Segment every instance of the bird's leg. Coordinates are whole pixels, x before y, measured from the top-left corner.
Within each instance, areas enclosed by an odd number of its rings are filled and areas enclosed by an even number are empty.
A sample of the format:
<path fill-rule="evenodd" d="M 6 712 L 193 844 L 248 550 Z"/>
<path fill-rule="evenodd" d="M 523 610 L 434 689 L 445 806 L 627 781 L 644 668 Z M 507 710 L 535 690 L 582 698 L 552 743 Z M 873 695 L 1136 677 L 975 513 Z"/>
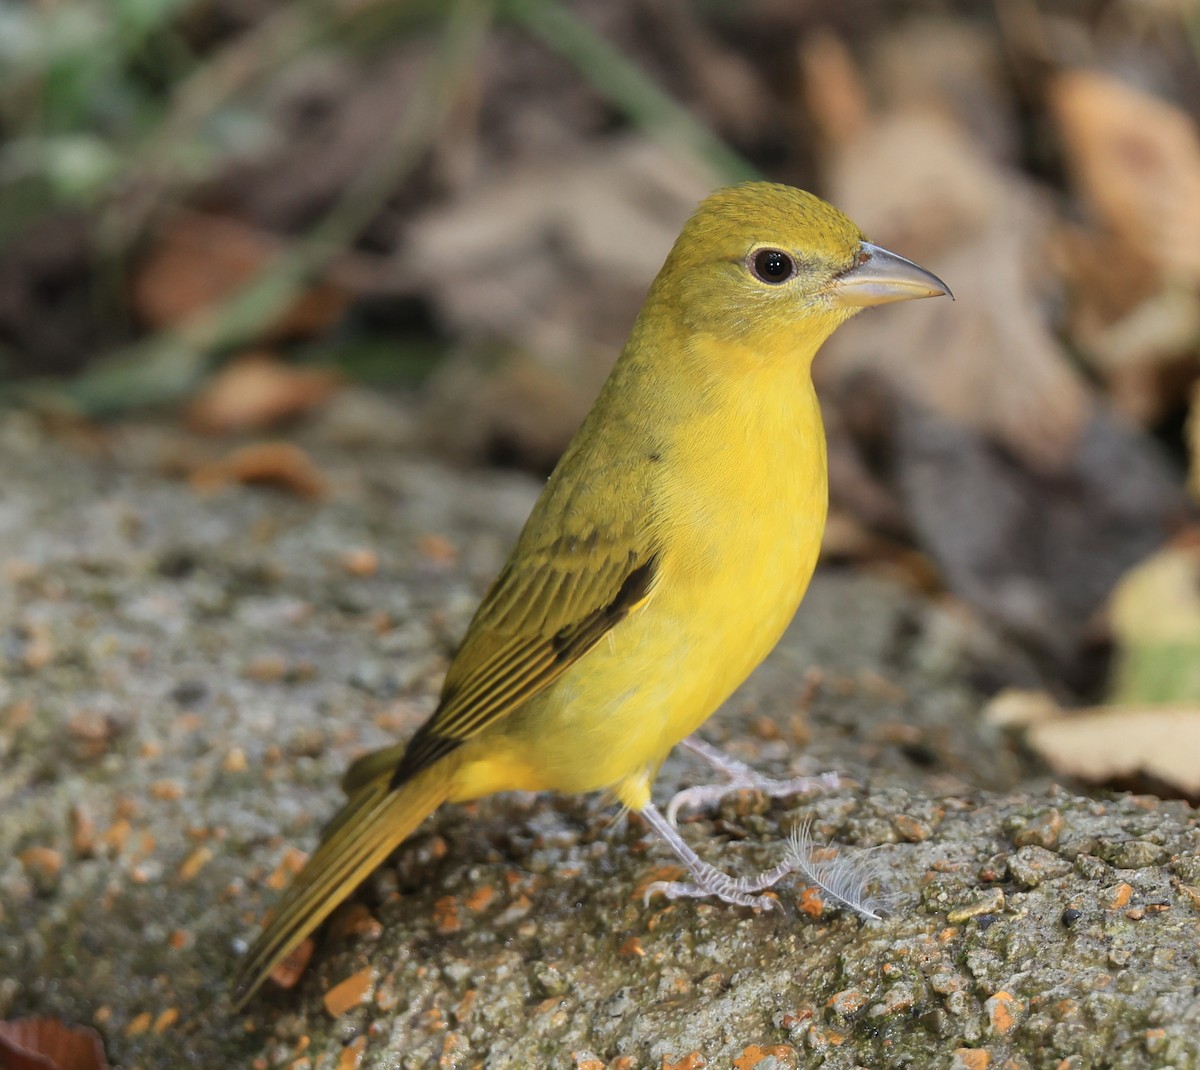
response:
<path fill-rule="evenodd" d="M 674 826 L 678 812 L 683 807 L 699 808 L 719 801 L 729 795 L 744 789 L 754 789 L 772 798 L 811 793 L 819 789 L 834 790 L 842 783 L 837 773 L 827 773 L 814 777 L 798 777 L 780 780 L 768 778 L 758 773 L 750 766 L 730 756 L 694 734 L 682 740 L 682 745 L 707 762 L 725 778 L 725 783 L 690 787 L 675 794 L 667 805 L 666 818 Z"/>
<path fill-rule="evenodd" d="M 714 896 L 728 903 L 772 910 L 777 905 L 774 897 L 758 894 L 771 887 L 793 870 L 796 866 L 791 857 L 771 869 L 754 875 L 736 878 L 702 860 L 661 812 L 652 803 L 648 803 L 638 812 L 667 843 L 687 868 L 693 878 L 692 882 L 656 881 L 647 886 L 644 897 L 646 904 L 654 894 L 661 893 L 669 899 Z"/>

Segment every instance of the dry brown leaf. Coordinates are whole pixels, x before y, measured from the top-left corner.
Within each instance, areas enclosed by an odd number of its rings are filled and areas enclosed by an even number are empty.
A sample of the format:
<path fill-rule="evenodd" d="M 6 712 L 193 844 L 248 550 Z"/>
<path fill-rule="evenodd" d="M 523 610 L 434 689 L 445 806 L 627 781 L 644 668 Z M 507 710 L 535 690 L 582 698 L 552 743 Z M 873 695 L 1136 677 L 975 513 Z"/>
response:
<path fill-rule="evenodd" d="M 249 445 L 233 451 L 220 460 L 198 467 L 190 474 L 189 483 L 198 493 L 212 493 L 231 483 L 272 485 L 311 500 L 317 500 L 327 496 L 329 489 L 328 481 L 308 454 L 295 444 L 275 441 Z"/>
<path fill-rule="evenodd" d="M 576 310 L 569 306 L 589 280 L 614 288 L 625 284 L 635 291 L 628 320 L 608 327 L 606 339 L 621 344 L 650 278 L 656 273 L 686 217 L 717 182 L 696 165 L 686 166 L 667 150 L 640 137 L 586 146 L 553 164 L 542 160 L 498 174 L 452 203 L 419 219 L 408 231 L 410 270 L 427 285 L 445 316 L 462 332 L 500 336 L 536 352 L 552 347 L 578 348 L 579 328 L 570 321 Z M 584 330 L 602 325 L 593 321 Z"/>
<path fill-rule="evenodd" d="M 271 971 L 270 978 L 275 985 L 285 989 L 293 988 L 302 977 L 314 952 L 316 944 L 312 937 L 306 937 L 283 958 Z"/>
<path fill-rule="evenodd" d="M 149 325 L 160 328 L 179 326 L 194 316 L 208 311 L 237 292 L 283 251 L 283 244 L 271 236 L 227 218 L 181 212 L 161 224 L 156 240 L 142 261 L 133 280 L 133 305 Z M 265 333 L 273 337 L 307 337 L 328 327 L 340 318 L 349 300 L 345 290 L 323 281 L 306 290 Z"/>
<path fill-rule="evenodd" d="M 1058 263 L 1071 288 L 1071 333 L 1085 356 L 1106 378 L 1109 391 L 1121 411 L 1143 425 L 1153 424 L 1176 402 L 1180 367 L 1194 361 L 1196 335 L 1200 330 L 1200 176 L 1200 135 L 1192 118 L 1176 106 L 1099 72 L 1071 71 L 1058 76 L 1051 88 L 1049 99 L 1076 182 L 1100 229 L 1091 232 L 1069 227 L 1056 244 Z"/>
<path fill-rule="evenodd" d="M 1062 73 L 1051 86 L 1050 103 L 1059 126 L 1068 159 L 1086 201 L 1104 224 L 1144 258 L 1167 274 L 1182 274 L 1193 281 L 1200 280 L 1200 141 L 1194 121 L 1182 109 L 1101 72 L 1079 70 Z"/>
<path fill-rule="evenodd" d="M 1192 798 L 1200 795 L 1200 765 L 1194 757 L 1200 753 L 1200 704 L 1114 705 L 1071 711 L 1063 709 L 1048 692 L 1006 689 L 991 699 L 983 715 L 987 723 L 1002 729 L 1023 729 L 1025 743 L 1060 773 L 1095 783 L 1125 782 L 1148 777 Z"/>
<path fill-rule="evenodd" d="M 343 1048 L 337 1062 L 336 1070 L 357 1070 L 361 1065 L 367 1045 L 368 1039 L 366 1035 L 359 1035 Z"/>
<path fill-rule="evenodd" d="M 904 19 L 882 33 L 870 35 L 864 43 L 871 83 L 876 99 L 887 102 L 890 110 L 934 112 L 956 121 L 967 130 L 992 159 L 1008 161 L 1018 156 L 1021 124 L 1013 112 L 1013 55 L 983 23 L 948 13 L 937 15 L 931 12 Z"/>
<path fill-rule="evenodd" d="M 842 147 L 830 165 L 831 198 L 862 226 L 871 239 L 918 260 L 949 282 L 957 302 L 916 302 L 889 310 L 886 316 L 864 315 L 844 326 L 825 348 L 826 377 L 846 378 L 866 369 L 883 375 L 925 406 L 1002 444 L 1034 470 L 1054 472 L 1062 467 L 1076 446 L 1092 407 L 1086 385 L 1039 313 L 1052 282 L 1043 264 L 1042 243 L 1049 221 L 1048 209 L 1030 187 L 983 155 L 957 123 L 931 112 L 910 112 L 878 118 L 863 136 Z M 888 174 L 889 182 L 880 185 L 877 175 Z"/>
<path fill-rule="evenodd" d="M 840 508 L 832 508 L 827 519 L 821 546 L 821 559 L 826 562 L 835 561 L 867 564 L 875 574 L 883 574 L 895 581 L 925 592 L 937 591 L 941 585 L 936 567 L 928 558 L 902 543 L 883 537 L 860 522 L 852 513 Z"/>
<path fill-rule="evenodd" d="M 375 982 L 375 971 L 368 967 L 351 975 L 327 991 L 323 1000 L 326 1010 L 332 1017 L 337 1018 L 369 998 Z"/>
<path fill-rule="evenodd" d="M 504 343 L 483 353 L 475 346 L 443 362 L 431 383 L 425 432 L 438 448 L 477 458 L 494 450 L 506 459 L 540 467 L 556 459 L 594 398 L 626 338 L 646 291 L 686 217 L 719 180 L 644 137 L 601 139 L 564 152 L 549 164 L 544 158 L 485 173 L 478 187 L 416 221 L 407 232 L 405 272 L 432 298 L 442 318 L 463 337 Z"/>
<path fill-rule="evenodd" d="M 887 461 L 863 466 L 902 503 L 908 532 L 935 562 L 947 587 L 1069 669 L 1089 622 L 1125 569 L 1158 547 L 1179 504 L 1176 478 L 1158 450 L 1095 401 L 1095 393 L 1053 331 L 1045 310 L 1062 289 L 1049 254 L 1056 236 L 1049 199 L 1014 166 L 986 150 L 976 127 L 961 120 L 962 109 L 940 99 L 938 88 L 960 77 L 949 70 L 917 73 L 925 88 L 896 98 L 909 102 L 871 119 L 857 137 L 830 146 L 828 196 L 860 224 L 871 239 L 918 261 L 947 280 L 958 300 L 911 302 L 878 315 L 868 312 L 839 330 L 814 368 L 822 391 L 842 408 L 842 422 L 863 456 Z M 863 395 L 873 396 L 873 420 L 866 428 L 853 411 Z M 854 507 L 833 484 L 840 504 Z"/>
<path fill-rule="evenodd" d="M 987 724 L 1000 728 L 1026 728 L 1058 718 L 1063 714 L 1062 708 L 1048 692 L 1014 688 L 1007 688 L 996 694 L 987 704 L 982 715 Z"/>
<path fill-rule="evenodd" d="M 800 45 L 799 61 L 804 78 L 804 101 L 806 109 L 824 138 L 832 145 L 848 143 L 858 138 L 870 121 L 870 105 L 866 90 L 849 50 L 841 38 L 828 29 L 822 29 L 808 36 Z"/>
<path fill-rule="evenodd" d="M 1047 250 L 1056 268 L 1072 290 L 1072 335 L 1092 345 L 1092 339 L 1101 335 L 1109 325 L 1122 318 L 1161 290 L 1161 284 L 1151 263 L 1111 232 L 1073 223 L 1058 223 Z"/>
<path fill-rule="evenodd" d="M 106 1070 L 108 1065 L 99 1033 L 88 1027 L 72 1027 L 55 1018 L 44 1017 L 0 1022 L 0 1066 L 5 1070 Z"/>
<path fill-rule="evenodd" d="M 435 372 L 427 387 L 422 427 L 425 444 L 441 456 L 453 458 L 465 463 L 483 458 L 491 462 L 549 471 L 586 414 L 593 396 L 540 358 L 523 351 L 507 350 L 502 353 L 481 349 L 453 358 Z"/>
<path fill-rule="evenodd" d="M 1200 765 L 1195 756 L 1200 753 L 1200 706 L 1140 706 L 1094 708 L 1032 725 L 1026 736 L 1026 743 L 1061 773 L 1098 783 L 1149 775 L 1190 797 L 1200 796 Z"/>
<path fill-rule="evenodd" d="M 1192 286 L 1162 286 L 1154 269 L 1112 234 L 1091 232 L 1071 227 L 1061 229 L 1055 255 L 1071 291 L 1069 334 L 1090 363 L 1104 376 L 1107 393 L 1118 410 L 1139 427 L 1155 426 L 1179 403 L 1180 387 L 1195 376 L 1195 340 L 1200 334 L 1200 293 Z"/>
<path fill-rule="evenodd" d="M 216 434 L 256 430 L 274 425 L 314 409 L 333 395 L 340 385 L 340 376 L 330 369 L 302 368 L 286 364 L 265 353 L 248 353 L 225 366 L 206 386 L 188 407 L 187 418 L 190 426 L 197 431 Z"/>

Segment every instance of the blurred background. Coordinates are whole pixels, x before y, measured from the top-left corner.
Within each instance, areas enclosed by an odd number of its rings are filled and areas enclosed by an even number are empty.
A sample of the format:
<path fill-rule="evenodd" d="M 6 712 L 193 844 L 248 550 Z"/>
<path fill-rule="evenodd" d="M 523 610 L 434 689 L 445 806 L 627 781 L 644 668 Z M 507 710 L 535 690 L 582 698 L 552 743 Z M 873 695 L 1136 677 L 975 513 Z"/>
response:
<path fill-rule="evenodd" d="M 1200 747 L 1200 541 L 1193 505 L 1200 479 L 1200 7 L 1191 0 L 492 0 L 12 0 L 0 3 L 0 396 L 9 408 L 92 450 L 130 421 L 158 421 L 177 435 L 162 468 L 208 492 L 225 481 L 266 481 L 315 500 L 337 494 L 301 441 L 314 420 L 357 429 L 358 441 L 429 454 L 454 464 L 549 471 L 604 379 L 670 242 L 697 201 L 715 186 L 757 176 L 797 184 L 834 201 L 876 241 L 939 273 L 958 297 L 865 314 L 838 334 L 817 363 L 831 443 L 833 510 L 824 553 L 828 562 L 883 571 L 1016 639 L 1030 659 L 1023 683 L 1048 686 L 1058 702 L 1111 706 L 1118 742 L 1140 732 L 1126 717 L 1165 718 L 1172 748 Z M 1004 716 L 1038 717 L 1020 702 Z"/>

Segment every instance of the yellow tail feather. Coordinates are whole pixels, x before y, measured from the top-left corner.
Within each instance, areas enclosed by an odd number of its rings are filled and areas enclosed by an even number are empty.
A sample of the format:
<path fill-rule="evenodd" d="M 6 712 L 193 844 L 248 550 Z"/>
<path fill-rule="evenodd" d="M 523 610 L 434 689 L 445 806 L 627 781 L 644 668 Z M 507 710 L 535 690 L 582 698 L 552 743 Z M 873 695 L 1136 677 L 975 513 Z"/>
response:
<path fill-rule="evenodd" d="M 288 888 L 275 913 L 241 963 L 234 984 L 234 1009 L 240 1010 L 284 958 L 308 935 L 448 797 L 455 758 L 451 756 L 428 768 L 397 789 L 388 789 L 391 767 L 360 786 L 332 822 L 318 848 Z"/>
<path fill-rule="evenodd" d="M 355 760 L 344 774 L 341 785 L 348 796 L 353 796 L 370 782 L 383 776 L 385 772 L 390 776 L 399 764 L 403 757 L 407 748 L 407 743 L 400 743 L 372 751 Z"/>

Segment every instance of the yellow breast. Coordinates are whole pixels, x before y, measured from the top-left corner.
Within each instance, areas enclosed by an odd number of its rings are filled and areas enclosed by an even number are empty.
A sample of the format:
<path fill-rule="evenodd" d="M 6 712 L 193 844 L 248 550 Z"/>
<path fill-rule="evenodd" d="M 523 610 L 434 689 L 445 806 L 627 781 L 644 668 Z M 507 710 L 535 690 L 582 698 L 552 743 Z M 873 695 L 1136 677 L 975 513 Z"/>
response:
<path fill-rule="evenodd" d="M 660 460 L 661 476 L 655 488 L 656 544 L 663 547 L 656 582 L 644 603 L 487 744 L 486 770 L 464 767 L 473 784 L 462 796 L 508 787 L 580 791 L 613 788 L 625 804 L 638 808 L 647 801 L 654 774 L 670 749 L 704 722 L 774 647 L 799 604 L 816 563 L 827 509 L 825 444 L 818 405 L 804 364 L 765 383 L 725 379 L 725 394 L 712 394 L 677 426 Z"/>
<path fill-rule="evenodd" d="M 795 612 L 815 567 L 827 510 L 827 472 L 824 435 L 815 395 L 805 367 L 802 374 L 776 375 L 774 386 L 733 393 L 680 432 L 690 440 L 680 452 L 690 460 L 672 468 L 665 498 L 669 504 L 664 511 L 673 527 L 671 556 L 664 562 L 659 600 L 643 614 L 647 634 L 661 622 L 673 622 L 687 639 L 689 682 L 677 688 L 678 700 L 663 729 L 666 749 L 699 726 L 773 648 Z"/>

